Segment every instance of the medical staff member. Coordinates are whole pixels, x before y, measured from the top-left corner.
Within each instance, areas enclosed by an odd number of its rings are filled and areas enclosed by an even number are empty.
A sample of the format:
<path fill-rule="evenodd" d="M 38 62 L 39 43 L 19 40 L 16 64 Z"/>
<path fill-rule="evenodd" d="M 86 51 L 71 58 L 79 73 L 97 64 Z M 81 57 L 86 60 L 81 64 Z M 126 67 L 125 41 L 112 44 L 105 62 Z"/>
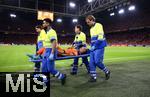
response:
<path fill-rule="evenodd" d="M 45 38 L 46 34 L 42 26 L 43 25 L 37 25 L 35 28 L 35 29 L 38 34 L 36 48 L 36 54 L 43 46 L 43 41 Z M 40 72 L 40 65 L 41 63 L 40 62 L 36 62 L 35 65 L 34 69 L 36 73 L 37 72 Z"/>
<path fill-rule="evenodd" d="M 85 33 L 82 32 L 82 26 L 80 25 L 76 25 L 75 27 L 75 31 L 76 35 L 74 40 L 73 45 L 75 48 L 75 49 L 79 50 L 79 46 L 81 45 L 85 45 L 83 46 L 86 47 L 86 37 Z M 76 75 L 78 70 L 78 62 L 79 58 L 74 58 L 73 67 L 72 65 L 71 73 L 72 75 Z M 84 63 L 87 69 L 88 74 L 89 72 L 89 65 L 88 58 L 86 57 L 82 57 L 82 63 Z"/>
<path fill-rule="evenodd" d="M 57 38 L 57 34 L 55 30 L 51 27 L 52 21 L 49 19 L 47 18 L 43 20 L 43 26 L 46 33 L 46 37 L 43 42 L 43 46 L 46 48 L 45 51 L 42 62 L 42 72 L 49 72 L 59 79 L 61 80 L 61 84 L 64 85 L 66 81 L 66 74 L 61 73 L 55 69 L 55 60 L 56 52 Z"/>
<path fill-rule="evenodd" d="M 90 61 L 90 73 L 91 77 L 89 81 L 90 82 L 96 82 L 97 75 L 96 74 L 96 67 L 100 68 L 105 74 L 105 78 L 107 81 L 110 77 L 110 72 L 108 68 L 106 67 L 105 66 L 103 62 L 104 54 L 104 50 L 107 45 L 106 40 L 105 38 L 102 24 L 98 23 L 95 22 L 95 17 L 93 15 L 89 15 L 86 17 L 86 21 L 87 25 L 91 27 L 90 29 L 91 43 Z"/>

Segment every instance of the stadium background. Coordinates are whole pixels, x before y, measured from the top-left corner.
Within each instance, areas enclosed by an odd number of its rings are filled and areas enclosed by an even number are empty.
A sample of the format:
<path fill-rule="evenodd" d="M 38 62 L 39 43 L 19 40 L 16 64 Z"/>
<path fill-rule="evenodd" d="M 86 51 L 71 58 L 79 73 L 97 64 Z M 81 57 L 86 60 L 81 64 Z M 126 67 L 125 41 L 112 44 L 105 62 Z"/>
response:
<path fill-rule="evenodd" d="M 108 42 L 111 45 L 115 44 L 116 45 L 120 44 L 123 45 L 150 45 L 149 35 L 150 21 L 149 16 L 150 12 L 149 5 L 149 1 L 141 0 L 130 1 L 130 4 L 128 5 L 123 6 L 123 2 L 120 8 L 115 9 L 115 8 L 111 11 L 108 11 L 108 9 L 99 12 L 94 14 L 94 15 L 99 23 L 100 21 L 104 26 L 104 28 Z M 0 28 L 1 35 L 0 38 L 0 43 L 9 44 L 13 43 L 16 44 L 32 44 L 36 42 L 36 34 L 34 29 L 35 25 L 40 24 L 40 21 L 37 21 L 37 13 L 31 11 L 12 8 L 11 9 L 6 7 L 1 6 L 0 14 L 0 23 L 1 21 Z M 74 35 L 74 29 L 73 29 L 76 24 L 82 24 L 84 29 L 83 30 L 87 35 L 89 37 L 89 29 L 87 25 L 85 23 L 85 17 L 83 16 L 79 17 L 73 16 L 69 16 L 56 14 L 55 16 L 54 14 L 54 22 L 53 26 L 56 30 L 60 38 L 59 39 L 59 43 L 63 44 L 66 43 L 70 43 L 73 41 Z M 14 5 L 14 7 L 17 2 L 16 2 L 9 0 L 5 0 L 2 2 L 1 0 L 1 4 Z M 57 7 L 64 3 L 64 1 L 58 1 L 60 2 L 55 2 L 53 3 L 57 6 L 53 8 L 55 8 L 60 11 L 61 11 L 61 7 Z M 23 7 L 33 7 L 28 3 L 32 4 L 33 1 L 31 0 L 25 3 L 21 0 L 24 3 L 21 3 Z M 125 13 L 121 15 L 120 15 L 116 12 L 123 7 L 125 11 Z M 136 9 L 133 11 L 128 11 L 128 7 L 131 5 L 135 5 Z M 72 23 L 72 18 L 77 18 L 79 22 L 75 23 Z M 17 16 L 16 18 L 10 17 L 10 14 L 14 14 Z M 57 20 L 58 18 L 62 19 L 62 23 L 58 23 Z M 49 6 L 50 0 L 47 4 L 45 0 L 44 6 Z M 110 16 L 111 12 L 115 12 L 115 16 Z M 75 9 L 71 9 L 71 12 L 77 10 L 77 8 Z M 87 38 L 88 40 L 87 42 L 89 43 L 89 38 Z M 110 7 L 110 9 L 112 8 L 114 7 Z M 79 2 L 76 1 L 78 4 Z M 40 5 L 39 8 L 40 10 Z M 68 37 L 67 39 L 65 38 Z"/>
<path fill-rule="evenodd" d="M 67 85 L 63 87 L 60 86 L 59 82 L 52 78 L 52 87 L 51 92 L 52 97 L 116 97 L 150 97 L 150 80 L 150 73 L 149 68 L 150 60 L 150 21 L 149 17 L 150 15 L 149 0 L 111 0 L 116 2 L 112 5 L 112 4 L 105 6 L 103 10 L 98 9 L 97 12 L 92 12 L 87 14 L 93 14 L 96 18 L 97 22 L 99 22 L 103 24 L 106 36 L 109 46 L 105 51 L 105 56 L 104 63 L 109 67 L 112 72 L 112 77 L 108 82 L 104 81 L 104 76 L 101 71 L 98 71 L 99 75 L 98 83 L 93 84 L 87 83 L 88 76 L 84 66 L 79 68 L 79 73 L 76 77 L 69 75 L 71 60 L 57 61 L 55 66 L 60 70 L 68 74 Z M 76 16 L 79 4 L 81 8 L 83 4 L 87 4 L 87 0 L 73 0 L 76 4 L 76 8 L 74 9 L 67 7 L 67 1 L 70 2 L 69 0 L 44 0 L 46 1 L 39 0 L 28 0 L 28 2 L 24 2 L 27 0 L 0 0 L 0 72 L 33 71 L 34 64 L 28 61 L 26 54 L 35 52 L 35 46 L 37 35 L 34 29 L 34 27 L 42 22 L 37 20 L 37 6 L 35 5 L 38 1 L 38 9 L 43 10 L 51 10 L 55 11 L 54 16 L 54 20 L 53 27 L 57 32 L 60 45 L 63 44 L 62 47 L 67 48 L 73 41 L 75 35 L 73 29 L 76 24 L 83 24 L 83 30 L 87 36 L 87 43 L 90 43 L 89 28 L 85 22 L 85 18 L 86 14 L 80 17 Z M 135 5 L 135 11 L 129 11 L 128 8 L 130 5 Z M 118 12 L 122 8 L 126 11 L 122 14 L 119 14 Z M 78 18 L 78 22 L 73 23 L 71 19 Z M 113 12 L 116 14 L 113 16 L 109 16 Z M 62 22 L 58 22 L 57 19 L 62 19 Z M 107 2 L 110 0 L 101 0 Z M 11 15 L 17 15 L 13 17 Z"/>

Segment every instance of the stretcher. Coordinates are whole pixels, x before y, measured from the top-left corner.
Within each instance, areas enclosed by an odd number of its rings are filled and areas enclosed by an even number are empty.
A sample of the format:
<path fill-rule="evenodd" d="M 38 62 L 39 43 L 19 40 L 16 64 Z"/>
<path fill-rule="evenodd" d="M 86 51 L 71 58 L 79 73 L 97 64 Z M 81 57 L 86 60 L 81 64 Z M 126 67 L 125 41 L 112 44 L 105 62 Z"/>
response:
<path fill-rule="evenodd" d="M 83 55 L 73 56 L 66 56 L 60 57 L 56 56 L 55 60 L 57 61 L 58 60 L 64 60 L 76 58 L 89 57 L 91 55 L 89 54 L 81 54 Z M 39 57 L 33 58 L 34 55 L 31 55 L 27 54 L 28 58 L 29 56 L 29 61 L 32 62 L 36 63 L 37 62 L 41 62 L 43 60 Z"/>

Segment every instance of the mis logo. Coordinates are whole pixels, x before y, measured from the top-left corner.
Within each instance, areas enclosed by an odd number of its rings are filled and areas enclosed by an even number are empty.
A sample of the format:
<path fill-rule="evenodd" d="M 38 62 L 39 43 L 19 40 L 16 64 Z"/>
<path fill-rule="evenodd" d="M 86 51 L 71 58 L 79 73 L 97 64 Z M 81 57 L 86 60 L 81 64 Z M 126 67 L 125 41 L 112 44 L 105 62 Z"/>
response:
<path fill-rule="evenodd" d="M 18 72 L 20 73 L 0 73 L 0 87 L 3 89 L 0 89 L 0 91 L 1 97 L 28 97 L 26 96 L 38 97 L 42 96 L 43 97 L 50 97 L 50 78 L 49 74 L 31 73 L 22 73 Z"/>

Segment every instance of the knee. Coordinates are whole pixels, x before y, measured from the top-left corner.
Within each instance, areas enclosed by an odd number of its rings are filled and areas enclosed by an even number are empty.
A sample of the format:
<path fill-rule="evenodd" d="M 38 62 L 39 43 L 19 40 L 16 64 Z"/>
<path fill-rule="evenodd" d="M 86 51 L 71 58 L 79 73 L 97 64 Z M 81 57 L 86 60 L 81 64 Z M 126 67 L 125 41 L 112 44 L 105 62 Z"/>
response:
<path fill-rule="evenodd" d="M 103 63 L 103 61 L 101 60 L 95 60 L 95 64 L 98 65 Z"/>

